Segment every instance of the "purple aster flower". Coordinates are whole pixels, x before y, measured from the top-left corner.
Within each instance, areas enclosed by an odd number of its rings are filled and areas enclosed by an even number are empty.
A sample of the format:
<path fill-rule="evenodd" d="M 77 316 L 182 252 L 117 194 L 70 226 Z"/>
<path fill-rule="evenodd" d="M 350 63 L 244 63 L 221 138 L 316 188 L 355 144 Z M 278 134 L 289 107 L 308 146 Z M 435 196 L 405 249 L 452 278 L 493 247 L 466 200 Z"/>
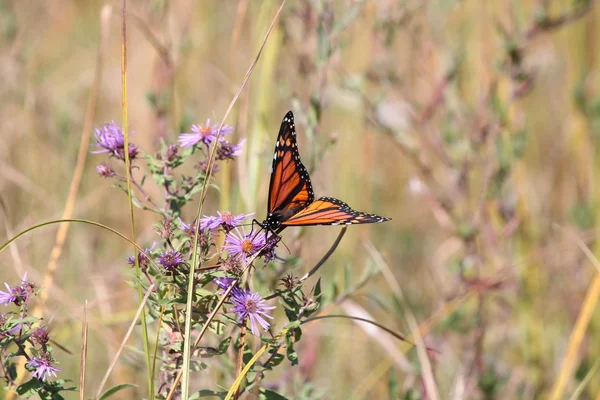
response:
<path fill-rule="evenodd" d="M 255 213 L 234 215 L 230 212 L 226 211 L 222 213 L 217 211 L 219 217 L 211 216 L 204 216 L 201 220 L 201 227 L 212 231 L 222 226 L 226 231 L 229 231 L 243 222 L 253 215 Z"/>
<path fill-rule="evenodd" d="M 57 377 L 56 372 L 61 370 L 61 369 L 52 365 L 54 361 L 52 357 L 49 353 L 42 353 L 39 357 L 35 357 L 28 362 L 26 366 L 34 373 L 31 375 L 39 380 L 44 381 L 50 376 Z"/>
<path fill-rule="evenodd" d="M 140 269 L 144 270 L 148 265 L 149 261 L 145 254 L 138 252 L 137 255 L 139 263 Z M 130 264 L 132 267 L 135 266 L 135 260 L 134 256 L 130 256 L 126 258 L 126 262 Z M 150 253 L 154 248 L 156 246 L 156 242 L 154 242 L 151 247 L 152 248 L 146 248 L 144 249 L 145 253 L 150 254 Z"/>
<path fill-rule="evenodd" d="M 211 243 L 212 243 L 212 239 L 211 235 L 207 234 L 206 230 L 201 223 L 199 234 L 197 240 L 200 247 L 206 250 Z M 196 230 L 195 228 L 196 224 L 195 220 L 193 223 L 189 224 L 184 223 L 180 218 L 178 218 L 179 228 L 184 231 L 189 239 L 193 241 L 196 234 Z"/>
<path fill-rule="evenodd" d="M 178 222 L 179 228 L 188 234 L 192 234 L 194 233 L 193 226 L 194 224 L 186 224 L 182 219 L 178 217 Z"/>
<path fill-rule="evenodd" d="M 195 166 L 196 169 L 205 174 L 209 173 L 208 172 L 208 167 L 209 165 L 208 160 L 200 160 Z M 212 170 L 212 175 L 216 174 L 220 169 L 220 168 L 219 164 L 215 163 L 213 163 Z"/>
<path fill-rule="evenodd" d="M 231 285 L 236 279 L 231 277 L 221 277 L 213 279 L 213 283 L 219 288 L 224 290 L 228 289 Z"/>
<path fill-rule="evenodd" d="M 180 252 L 176 251 L 169 251 L 164 253 L 159 256 L 159 262 L 165 269 L 169 271 L 173 271 L 180 265 L 184 263 L 184 260 Z"/>
<path fill-rule="evenodd" d="M 7 306 L 11 304 L 12 303 L 16 303 L 18 297 L 17 294 L 16 290 L 5 282 L 6 283 L 4 283 L 7 289 L 7 292 L 0 291 L 0 303 L 1 303 Z"/>
<path fill-rule="evenodd" d="M 17 305 L 21 305 L 24 301 L 26 304 L 32 292 L 33 294 L 34 285 L 28 282 L 28 275 L 26 271 L 20 285 L 12 287 L 7 284 L 9 283 L 4 283 L 8 291 L 6 292 L 0 291 L 0 304 L 4 303 L 3 304 L 7 306 L 13 303 Z"/>
<path fill-rule="evenodd" d="M 236 313 L 238 317 L 238 322 L 242 322 L 245 318 L 249 319 L 251 331 L 254 335 L 259 335 L 258 325 L 264 329 L 268 329 L 270 325 L 264 318 L 274 319 L 267 312 L 277 307 L 273 306 L 267 306 L 266 300 L 257 293 L 235 287 L 232 291 L 231 300 L 233 306 L 230 311 Z"/>
<path fill-rule="evenodd" d="M 208 118 L 205 125 L 192 125 L 192 133 L 185 133 L 180 135 L 178 141 L 182 147 L 191 147 L 201 142 L 207 145 L 209 145 L 216 139 L 218 131 L 218 124 L 213 124 L 212 127 Z M 233 127 L 226 125 L 224 125 L 221 130 L 220 138 L 224 135 L 232 133 Z"/>
<path fill-rule="evenodd" d="M 174 144 L 169 146 L 168 147 L 165 154 L 166 161 L 174 161 L 179 151 L 179 146 Z"/>
<path fill-rule="evenodd" d="M 124 135 L 120 127 L 117 126 L 113 120 L 111 123 L 105 123 L 103 127 L 99 129 L 96 129 L 95 137 L 99 150 L 92 152 L 94 154 L 105 153 L 109 153 L 119 159 L 124 160 Z M 138 151 L 136 145 L 129 143 L 129 155 L 130 159 L 136 158 Z"/>
<path fill-rule="evenodd" d="M 245 262 L 247 258 L 264 246 L 265 242 L 265 236 L 263 231 L 256 234 L 247 235 L 243 227 L 241 230 L 237 227 L 228 233 L 225 239 L 224 247 L 228 252 L 230 256 L 238 257 Z"/>
<path fill-rule="evenodd" d="M 235 159 L 233 158 L 242 154 L 242 150 L 241 149 L 246 140 L 247 139 L 243 139 L 239 144 L 235 145 L 224 140 L 219 143 L 220 145 L 217 151 L 217 160 L 230 160 Z"/>
<path fill-rule="evenodd" d="M 114 169 L 110 164 L 106 163 L 102 163 L 98 165 L 97 164 L 96 169 L 97 173 L 103 177 L 108 178 L 113 177 L 117 174 L 116 173 Z"/>
<path fill-rule="evenodd" d="M 49 328 L 47 327 L 40 327 L 36 329 L 35 329 L 31 335 L 30 338 L 33 342 L 41 345 L 44 346 L 48 343 L 50 339 L 49 332 Z"/>
<path fill-rule="evenodd" d="M 233 215 L 230 211 L 226 211 L 223 213 L 217 211 L 221 223 L 226 230 L 230 230 L 234 228 L 250 218 L 255 213 Z"/>

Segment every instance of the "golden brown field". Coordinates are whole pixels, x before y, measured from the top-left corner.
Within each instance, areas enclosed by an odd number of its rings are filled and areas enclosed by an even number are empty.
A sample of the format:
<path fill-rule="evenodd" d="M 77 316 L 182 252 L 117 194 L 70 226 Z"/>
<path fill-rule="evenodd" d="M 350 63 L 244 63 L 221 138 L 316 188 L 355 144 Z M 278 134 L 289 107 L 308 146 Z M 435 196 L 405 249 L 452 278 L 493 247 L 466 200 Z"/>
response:
<path fill-rule="evenodd" d="M 309 292 L 320 276 L 324 299 L 319 315 L 347 315 L 369 319 L 408 338 L 405 343 L 374 326 L 343 318 L 320 319 L 303 326 L 302 340 L 296 344 L 300 364 L 292 367 L 286 360 L 259 383 L 291 399 L 600 399 L 600 312 L 600 244 L 598 240 L 600 193 L 600 6 L 594 0 L 288 0 L 277 19 L 254 70 L 224 123 L 236 127 L 227 140 L 245 141 L 242 156 L 219 166 L 202 209 L 206 216 L 225 210 L 265 217 L 273 147 L 283 114 L 292 109 L 296 117 L 300 155 L 310 174 L 316 196 L 334 196 L 356 209 L 392 218 L 387 223 L 350 226 L 335 253 L 305 285 Z M 95 167 L 109 157 L 95 153 L 94 129 L 110 121 L 122 125 L 121 36 L 121 2 L 3 0 L 0 9 L 0 245 L 30 227 L 47 221 L 74 218 L 95 221 L 132 237 L 128 196 L 96 173 Z M 254 59 L 281 3 L 276 1 L 140 0 L 127 2 L 127 90 L 130 139 L 146 154 L 157 154 L 162 140 L 171 144 L 193 124 L 220 123 Z M 131 282 L 135 272 L 124 260 L 134 252 L 131 245 L 117 236 L 87 223 L 47 225 L 21 236 L 0 252 L 0 283 L 17 284 L 25 272 L 41 289 L 29 312 L 42 316 L 51 330 L 61 377 L 79 388 L 82 318 L 87 300 L 88 339 L 85 398 L 93 398 L 141 302 Z M 324 256 L 340 232 L 340 227 L 287 228 L 277 254 L 290 259 L 286 264 L 256 265 L 254 273 L 264 293 L 277 287 L 276 273 L 303 276 Z M 104 389 L 123 383 L 137 384 L 114 395 L 118 399 L 148 398 L 148 386 L 142 332 L 136 327 Z M 210 367 L 192 374 L 190 394 L 203 388 L 228 390 L 236 376 Z M 135 208 L 136 242 L 148 249 L 156 239 L 157 214 Z M 288 323 L 278 303 L 274 301 L 273 335 Z M 193 220 L 199 198 L 184 207 L 181 219 Z M 144 186 L 151 197 L 161 198 L 162 188 L 149 180 Z M 155 346 L 158 323 L 153 319 L 148 325 L 151 347 Z M 254 336 L 248 344 L 256 352 L 262 343 Z M 14 398 L 10 391 L 1 391 L 0 398 Z M 193 162 L 182 169 L 191 175 Z M 133 169 L 140 180 L 144 169 Z"/>

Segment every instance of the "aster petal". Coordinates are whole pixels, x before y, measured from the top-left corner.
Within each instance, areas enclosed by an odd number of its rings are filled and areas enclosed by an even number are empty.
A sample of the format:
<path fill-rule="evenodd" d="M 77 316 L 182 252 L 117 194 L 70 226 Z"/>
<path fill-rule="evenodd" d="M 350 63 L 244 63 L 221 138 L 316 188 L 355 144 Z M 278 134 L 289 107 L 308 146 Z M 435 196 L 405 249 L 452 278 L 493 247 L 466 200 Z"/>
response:
<path fill-rule="evenodd" d="M 236 279 L 231 277 L 221 277 L 213 279 L 213 283 L 219 288 L 224 290 L 228 289 L 231 285 Z"/>
<path fill-rule="evenodd" d="M 4 283 L 7 289 L 7 292 L 0 291 L 0 304 L 3 304 L 2 303 L 7 306 L 14 302 L 17 298 L 15 290 L 11 287 L 6 282 Z"/>
<path fill-rule="evenodd" d="M 180 145 L 181 146 L 185 148 L 194 146 L 195 145 L 200 142 L 202 138 L 200 134 L 196 133 L 184 133 L 180 135 L 179 136 L 178 141 Z"/>

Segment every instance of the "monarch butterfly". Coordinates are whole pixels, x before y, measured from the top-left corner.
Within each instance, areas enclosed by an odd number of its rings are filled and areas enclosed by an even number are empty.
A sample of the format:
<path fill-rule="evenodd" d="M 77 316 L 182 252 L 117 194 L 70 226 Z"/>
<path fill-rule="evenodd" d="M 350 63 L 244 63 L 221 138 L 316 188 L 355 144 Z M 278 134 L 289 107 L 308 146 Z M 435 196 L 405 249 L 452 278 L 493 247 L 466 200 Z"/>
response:
<path fill-rule="evenodd" d="M 259 224 L 264 230 L 276 233 L 280 232 L 288 226 L 335 225 L 344 225 L 383 222 L 391 219 L 354 210 L 345 203 L 337 199 L 329 197 L 322 197 L 315 200 L 312 186 L 308 172 L 300 160 L 296 137 L 294 118 L 293 114 L 290 110 L 283 118 L 277 140 L 273 158 L 269 188 L 267 216 L 263 223 Z"/>

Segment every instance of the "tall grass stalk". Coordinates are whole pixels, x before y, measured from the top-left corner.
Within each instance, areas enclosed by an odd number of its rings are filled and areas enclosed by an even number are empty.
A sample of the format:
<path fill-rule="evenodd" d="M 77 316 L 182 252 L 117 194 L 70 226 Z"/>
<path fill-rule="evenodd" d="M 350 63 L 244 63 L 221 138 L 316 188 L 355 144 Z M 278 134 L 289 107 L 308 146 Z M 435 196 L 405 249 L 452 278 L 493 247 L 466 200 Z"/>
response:
<path fill-rule="evenodd" d="M 128 199 L 131 228 L 131 240 L 136 244 L 136 236 L 131 174 L 131 161 L 129 155 L 128 106 L 127 89 L 127 0 L 122 0 L 121 7 L 122 27 L 121 46 L 122 110 L 122 127 L 124 135 L 124 152 Z M 146 314 L 142 306 L 141 313 L 141 320 L 143 344 L 146 364 L 146 374 L 148 386 L 149 399 L 154 398 L 154 384 L 151 373 L 152 369 L 152 365 L 147 323 L 146 318 Z M 139 263 L 137 248 L 134 245 L 134 254 L 138 296 L 140 303 L 144 298 L 143 289 L 141 284 L 142 274 Z M 152 289 L 148 289 L 149 294 Z"/>
<path fill-rule="evenodd" d="M 84 304 L 82 323 L 82 329 L 81 358 L 79 388 L 79 400 L 85 400 L 85 382 L 86 376 L 87 354 L 88 326 L 87 319 L 87 299 Z"/>

